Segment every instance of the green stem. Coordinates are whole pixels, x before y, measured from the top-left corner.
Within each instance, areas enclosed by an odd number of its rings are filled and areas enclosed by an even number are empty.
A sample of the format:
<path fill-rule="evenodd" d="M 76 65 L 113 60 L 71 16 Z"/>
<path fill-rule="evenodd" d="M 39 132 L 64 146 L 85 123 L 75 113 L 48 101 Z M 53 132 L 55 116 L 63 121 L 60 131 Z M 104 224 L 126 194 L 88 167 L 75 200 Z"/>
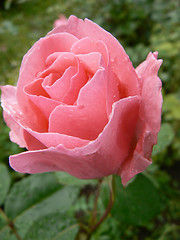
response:
<path fill-rule="evenodd" d="M 96 224 L 92 225 L 90 228 L 90 235 L 102 224 L 107 217 L 111 210 L 114 202 L 114 177 L 112 176 L 110 176 L 109 187 L 110 197 L 108 205 L 106 209 L 106 210 L 103 215 Z M 98 196 L 99 198 L 99 193 Z M 97 202 L 96 205 L 97 207 Z"/>
<path fill-rule="evenodd" d="M 99 180 L 97 189 L 96 194 L 96 195 L 94 203 L 94 208 L 92 214 L 91 223 L 90 221 L 90 226 L 94 225 L 95 221 L 96 221 L 97 209 L 98 199 L 100 194 L 100 190 L 103 179 L 99 179 L 98 182 Z"/>

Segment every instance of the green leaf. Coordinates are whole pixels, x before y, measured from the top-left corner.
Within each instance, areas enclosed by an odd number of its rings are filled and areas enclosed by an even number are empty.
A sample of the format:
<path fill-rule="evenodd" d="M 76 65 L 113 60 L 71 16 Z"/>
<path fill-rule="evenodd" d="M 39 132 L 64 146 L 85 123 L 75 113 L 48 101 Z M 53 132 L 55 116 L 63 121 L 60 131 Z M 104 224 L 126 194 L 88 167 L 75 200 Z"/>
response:
<path fill-rule="evenodd" d="M 68 236 L 69 233 L 69 238 L 67 239 L 74 239 L 76 235 L 78 229 L 78 225 L 77 224 L 72 227 L 75 221 L 67 215 L 60 213 L 53 213 L 51 214 L 44 216 L 46 217 L 41 217 L 36 220 L 29 229 L 29 230 L 26 234 L 24 240 L 29 240 L 36 239 L 40 240 L 59 239 L 63 235 Z M 75 231 L 71 231 L 72 228 Z"/>
<path fill-rule="evenodd" d="M 11 180 L 10 177 L 9 173 L 6 166 L 4 164 L 0 164 L 0 206 L 3 203 L 9 190 Z"/>
<path fill-rule="evenodd" d="M 75 239 L 76 236 L 78 232 L 79 228 L 79 227 L 77 224 L 72 226 L 68 228 L 67 228 L 56 237 L 52 240 L 68 240 L 73 239 L 71 240 Z"/>
<path fill-rule="evenodd" d="M 10 227 L 8 227 L 8 226 L 4 228 L 3 231 L 0 231 L 0 239 L 3 240 L 17 240 L 16 236 L 15 236 Z"/>
<path fill-rule="evenodd" d="M 40 217 L 44 217 L 49 214 L 52 213 L 58 212 L 62 213 L 66 212 L 73 203 L 76 198 L 78 194 L 78 189 L 76 188 L 71 187 L 67 186 L 59 190 L 51 196 L 47 196 L 43 201 L 34 205 L 30 208 L 25 211 L 20 215 L 16 218 L 14 222 L 19 234 L 22 237 L 26 234 L 27 230 L 31 228 L 32 223 L 38 219 Z"/>
<path fill-rule="evenodd" d="M 45 174 L 41 174 L 31 175 L 14 184 L 10 192 L 7 197 L 7 199 L 5 205 L 5 211 L 8 217 L 12 219 L 28 208 L 32 206 L 36 203 L 39 202 L 48 196 L 52 194 L 62 187 L 57 181 L 53 174 L 54 173 L 43 173 Z"/>
<path fill-rule="evenodd" d="M 153 147 L 152 157 L 153 156 L 163 151 L 166 147 L 170 145 L 174 137 L 174 133 L 173 129 L 170 124 L 166 123 L 164 123 L 163 125 L 162 123 L 161 129 L 158 135 L 158 140 L 157 144 Z"/>
<path fill-rule="evenodd" d="M 44 218 L 49 215 L 55 213 L 65 213 L 76 199 L 78 194 L 78 188 L 72 187 L 71 186 L 63 187 L 58 183 L 56 178 L 53 173 L 47 173 L 41 174 L 32 175 L 23 179 L 15 184 L 14 185 L 7 198 L 7 202 L 5 202 L 5 212 L 11 219 L 19 235 L 23 239 L 27 232 L 30 231 L 32 224 L 40 218 Z M 3 228 L 0 232 L 0 236 L 3 234 L 6 229 Z"/>
<path fill-rule="evenodd" d="M 2 229 L 6 224 L 6 220 L 4 216 L 0 210 L 0 229 Z"/>
<path fill-rule="evenodd" d="M 121 183 L 119 176 L 115 176 L 116 192 L 115 202 L 112 211 L 112 216 L 116 218 L 118 221 L 123 222 L 129 225 L 142 225 L 146 224 L 149 220 L 153 219 L 159 213 L 161 209 L 161 200 L 157 188 L 153 184 L 146 176 L 140 174 L 136 176 L 134 181 L 130 183 L 127 187 L 124 188 Z"/>
<path fill-rule="evenodd" d="M 79 179 L 75 177 L 74 177 L 69 174 L 65 172 L 55 172 L 55 174 L 59 182 L 60 183 L 66 185 L 79 186 L 89 184 L 97 184 L 96 180 L 89 180 Z"/>

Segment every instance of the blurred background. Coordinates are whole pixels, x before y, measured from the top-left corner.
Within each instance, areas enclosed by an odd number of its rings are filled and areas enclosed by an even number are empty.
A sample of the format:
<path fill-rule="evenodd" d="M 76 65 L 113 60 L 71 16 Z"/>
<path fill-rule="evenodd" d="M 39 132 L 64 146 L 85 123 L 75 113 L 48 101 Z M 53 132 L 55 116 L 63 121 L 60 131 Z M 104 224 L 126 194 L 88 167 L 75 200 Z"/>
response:
<path fill-rule="evenodd" d="M 135 240 L 143 239 L 176 240 L 180 239 L 180 135 L 180 44 L 180 4 L 179 0 L 99 0 L 53 0 L 1 0 L 0 5 L 0 85 L 9 84 L 16 84 L 21 61 L 23 56 L 34 43 L 52 29 L 54 22 L 61 13 L 68 17 L 73 14 L 80 18 L 89 18 L 108 31 L 118 39 L 125 49 L 135 67 L 144 60 L 150 51 L 159 51 L 159 58 L 163 59 L 163 63 L 160 69 L 159 74 L 163 84 L 163 96 L 162 127 L 158 137 L 158 144 L 154 148 L 152 157 L 153 163 L 146 172 L 146 174 L 156 187 L 160 200 L 160 206 L 151 219 L 147 221 L 134 224 L 122 219 L 121 224 L 112 224 L 106 225 L 106 231 L 101 228 L 101 233 L 97 239 L 108 240 L 128 239 Z M 24 175 L 12 171 L 8 165 L 8 156 L 23 151 L 17 145 L 10 142 L 8 134 L 9 130 L 3 122 L 2 113 L 0 109 L 0 163 L 7 165 L 13 183 L 24 177 Z"/>

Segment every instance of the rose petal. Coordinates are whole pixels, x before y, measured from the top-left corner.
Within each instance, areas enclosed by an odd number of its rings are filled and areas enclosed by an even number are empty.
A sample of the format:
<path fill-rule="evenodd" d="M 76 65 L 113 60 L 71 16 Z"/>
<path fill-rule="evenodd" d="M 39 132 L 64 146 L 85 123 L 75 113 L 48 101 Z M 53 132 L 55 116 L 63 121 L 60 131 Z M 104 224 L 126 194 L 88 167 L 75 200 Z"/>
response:
<path fill-rule="evenodd" d="M 89 37 L 85 37 L 77 41 L 73 44 L 71 48 L 71 52 L 75 54 L 87 54 L 93 52 L 97 52 L 97 49 L 94 41 L 92 41 Z"/>
<path fill-rule="evenodd" d="M 136 70 L 138 75 L 141 80 L 141 87 L 142 103 L 140 109 L 140 117 L 142 129 L 144 125 L 143 133 L 139 141 L 141 143 L 137 146 L 138 152 L 142 151 L 145 157 L 150 158 L 151 153 L 153 145 L 157 144 L 157 135 L 160 129 L 161 117 L 162 100 L 162 96 L 161 89 L 162 85 L 161 81 L 157 75 L 159 67 L 162 63 L 162 60 L 157 60 L 157 52 L 153 53 L 149 53 L 147 58 Z"/>
<path fill-rule="evenodd" d="M 107 48 L 103 41 L 99 41 L 95 42 L 90 39 L 89 37 L 85 37 L 76 42 L 72 45 L 71 52 L 75 53 L 76 54 L 86 54 L 94 52 L 99 52 L 101 54 L 105 64 L 107 67 L 108 63 L 109 57 Z"/>
<path fill-rule="evenodd" d="M 46 58 L 46 66 L 48 66 L 48 67 L 52 65 L 57 59 L 66 54 L 68 53 L 60 52 L 55 52 L 51 54 Z M 73 54 L 72 56 L 74 57 Z"/>
<path fill-rule="evenodd" d="M 137 95 L 138 93 L 138 78 L 136 73 L 128 56 L 119 42 L 109 33 L 96 24 L 91 21 L 87 19 L 84 21 L 74 16 L 70 16 L 68 20 L 66 25 L 60 26 L 54 29 L 50 32 L 49 33 L 50 36 L 54 34 L 56 34 L 60 32 L 67 32 L 73 35 L 79 39 L 81 39 L 85 37 L 89 37 L 92 41 L 96 41 L 95 42 L 99 40 L 103 41 L 108 49 L 111 65 L 111 66 L 121 82 L 121 83 L 124 87 L 122 88 L 126 89 L 127 95 L 125 96 L 130 96 Z"/>
<path fill-rule="evenodd" d="M 91 52 L 93 53 L 85 54 L 80 54 L 76 55 L 80 61 L 80 63 L 84 66 L 85 70 L 89 73 L 89 72 L 93 74 L 100 68 L 101 62 L 101 56 L 100 54 L 96 52 Z"/>
<path fill-rule="evenodd" d="M 16 87 L 8 85 L 7 85 L 0 88 L 2 90 L 1 101 L 2 102 L 1 104 L 3 108 L 3 114 L 4 120 L 9 128 L 11 129 L 10 134 L 9 133 L 11 141 L 15 142 L 16 143 L 21 147 L 26 147 L 26 143 L 23 136 L 23 130 L 16 121 L 12 118 L 11 114 L 13 111 L 13 115 L 16 115 L 16 111 L 14 107 L 16 102 L 15 100 L 16 94 Z M 20 115 L 22 114 L 18 114 L 18 116 Z M 17 116 L 16 119 L 18 118 Z"/>
<path fill-rule="evenodd" d="M 22 126 L 34 129 L 35 131 L 42 132 L 47 132 L 47 120 L 44 116 L 39 110 L 37 106 L 33 105 L 32 101 L 31 103 L 30 101 L 29 104 L 32 110 L 34 107 L 34 113 L 36 113 L 32 115 L 30 119 L 26 118 L 28 117 L 24 115 L 17 102 L 16 93 L 18 88 L 8 85 L 5 86 L 1 87 L 2 91 L 2 98 L 1 98 L 3 110 L 7 112 L 8 116 L 12 118 L 18 124 L 22 125 Z M 14 131 L 13 128 L 13 124 L 11 130 Z M 15 125 L 14 128 L 16 127 Z M 32 104 L 32 108 L 31 106 Z"/>
<path fill-rule="evenodd" d="M 47 98 L 49 98 L 49 96 L 45 90 L 43 89 L 42 84 L 44 80 L 43 78 L 40 78 L 32 82 L 24 87 L 24 92 L 29 95 L 43 96 Z"/>
<path fill-rule="evenodd" d="M 92 140 L 96 138 L 103 129 L 107 122 L 106 103 L 106 71 L 102 69 L 97 71 L 93 78 L 80 90 L 79 96 L 77 100 L 77 106 L 59 106 L 54 110 L 50 116 L 49 121 L 49 132 L 54 132 L 68 135 L 78 137 L 84 139 Z"/>
<path fill-rule="evenodd" d="M 42 149 L 50 147 L 59 145 L 60 144 L 64 145 L 64 147 L 69 148 L 81 147 L 84 146 L 90 142 L 88 141 L 73 137 L 60 134 L 52 133 L 42 133 L 36 132 L 31 129 L 27 127 L 27 123 L 24 118 L 24 116 L 21 112 L 17 103 L 16 96 L 16 87 L 11 86 L 9 85 L 1 87 L 2 91 L 2 96 L 1 98 L 2 104 L 4 111 L 4 120 L 11 130 L 10 135 L 11 140 L 16 143 L 21 147 L 25 147 L 29 150 Z M 45 107 L 48 108 L 48 104 L 46 104 L 47 102 L 46 101 Z M 39 97 L 37 96 L 33 96 L 37 98 Z"/>
<path fill-rule="evenodd" d="M 145 61 L 136 68 L 137 74 L 140 80 L 140 87 L 141 87 L 140 91 L 142 95 L 142 102 L 140 106 L 140 128 L 139 130 L 141 135 L 138 137 L 139 139 L 134 152 L 124 164 L 118 174 L 121 175 L 122 181 L 124 185 L 135 175 L 140 172 L 144 171 L 151 162 L 150 156 L 152 152 L 152 148 L 157 142 L 157 135 L 160 129 L 161 115 L 162 100 L 161 87 L 161 82 L 158 76 L 157 77 L 158 70 L 163 60 L 157 60 L 157 52 L 153 53 L 150 53 Z"/>
<path fill-rule="evenodd" d="M 63 53 L 65 54 L 60 54 L 54 61 L 50 66 L 40 73 L 38 74 L 38 78 L 43 78 L 47 76 L 52 73 L 54 73 L 58 74 L 62 76 L 64 72 L 68 67 L 73 66 L 77 67 L 77 60 L 74 54 L 70 53 Z M 48 59 L 47 58 L 46 64 L 49 65 L 49 64 L 52 60 L 52 58 Z M 54 58 L 54 54 L 52 54 L 53 56 Z M 54 82 L 50 83 L 53 84 Z"/>
<path fill-rule="evenodd" d="M 28 96 L 31 101 L 35 104 L 47 119 L 48 119 L 50 114 L 54 109 L 54 108 L 60 104 L 60 102 L 49 98 L 49 96 L 44 90 L 42 87 L 42 84 L 44 79 L 39 79 L 25 86 L 24 91 Z M 42 93 L 42 94 L 44 96 L 38 95 Z M 38 89 L 41 88 L 40 90 Z"/>
<path fill-rule="evenodd" d="M 26 146 L 27 150 L 33 150 L 46 149 L 47 147 L 40 141 L 28 132 L 30 131 L 31 131 L 31 130 L 27 128 L 26 131 L 24 128 L 24 134 L 23 136 L 26 142 Z M 42 133 L 38 133 L 36 134 L 40 134 Z"/>
<path fill-rule="evenodd" d="M 70 86 L 71 78 L 76 74 L 77 70 L 75 67 L 70 66 L 70 67 L 67 68 L 61 78 L 57 79 L 52 85 L 49 84 L 48 86 L 48 82 L 50 82 L 52 77 L 52 74 L 51 74 L 45 78 L 43 83 L 42 84 L 43 87 L 49 95 L 53 100 L 62 101 L 63 98 L 66 94 Z"/>
<path fill-rule="evenodd" d="M 111 114 L 112 110 L 113 103 L 123 98 L 125 96 L 121 95 L 123 94 L 123 90 L 120 91 L 120 84 L 119 80 L 115 74 L 114 74 L 108 66 L 107 83 L 107 93 L 106 97 L 107 113 L 108 117 Z"/>
<path fill-rule="evenodd" d="M 73 150 L 66 149 L 62 146 L 58 146 L 55 148 L 51 148 L 44 150 L 26 152 L 16 155 L 10 157 L 10 165 L 17 171 L 29 173 L 37 173 L 51 171 L 65 171 L 76 177 L 85 179 L 94 178 L 98 178 L 106 176 L 110 174 L 115 174 L 131 152 L 135 143 L 134 135 L 138 118 L 139 101 L 138 97 L 128 97 L 130 98 L 123 99 L 116 103 L 114 105 L 111 119 L 103 131 L 96 140 L 81 148 L 71 149 Z"/>
<path fill-rule="evenodd" d="M 96 43 L 96 47 L 98 52 L 101 54 L 103 59 L 106 66 L 108 66 L 109 62 L 109 55 L 108 50 L 106 46 L 103 41 L 98 40 Z"/>
<path fill-rule="evenodd" d="M 63 102 L 64 103 L 73 105 L 74 103 L 77 99 L 80 89 L 87 83 L 88 79 L 87 73 L 85 71 L 81 63 L 78 60 L 78 65 L 77 69 L 78 72 L 72 77 L 70 81 L 70 85 L 68 90 L 62 100 Z"/>
<path fill-rule="evenodd" d="M 146 124 L 146 128 L 150 131 L 156 134 L 158 133 L 160 129 L 161 119 L 162 97 L 161 90 L 162 85 L 161 81 L 157 75 L 158 73 L 159 68 L 162 63 L 162 60 L 157 60 L 157 52 L 153 53 L 149 53 L 149 54 L 146 60 L 136 68 L 136 71 L 138 76 L 141 80 L 141 87 L 142 103 L 140 111 L 141 115 L 140 114 L 142 121 L 143 119 Z"/>
<path fill-rule="evenodd" d="M 28 125 L 27 119 L 25 119 L 25 117 L 22 113 L 22 112 L 17 103 L 16 95 L 17 89 L 16 87 L 10 85 L 6 85 L 6 86 L 1 87 L 2 92 L 1 99 L 1 105 L 6 113 L 5 114 L 5 121 L 11 121 L 9 122 L 11 125 L 12 117 L 16 123 L 17 120 L 17 122 L 19 121 L 24 123 L 24 125 Z M 11 130 L 16 132 L 17 132 L 16 129 L 17 128 L 16 124 L 14 125 L 15 129 L 16 130 L 13 130 L 13 123 L 12 121 L 12 126 Z M 20 139 L 22 135 L 20 132 L 19 142 L 20 141 L 21 141 Z M 8 126 L 8 123 L 7 124 Z"/>
<path fill-rule="evenodd" d="M 15 143 L 19 145 L 21 148 L 25 148 L 27 146 L 25 141 L 24 138 L 24 131 L 11 116 L 12 115 L 9 115 L 4 109 L 3 114 L 4 121 L 5 121 L 7 125 L 11 130 L 9 134 L 10 140 Z"/>
<path fill-rule="evenodd" d="M 70 52 L 71 47 L 77 40 L 77 38 L 67 33 L 60 33 L 58 34 L 49 36 L 42 38 L 33 45 L 33 46 L 24 57 L 21 66 L 17 89 L 17 95 L 18 103 L 20 106 L 24 114 L 30 119 L 33 114 L 34 114 L 29 105 L 28 95 L 27 97 L 23 90 L 25 86 L 33 81 L 36 77 L 38 73 L 43 71 L 45 69 L 46 65 L 46 58 L 50 55 L 55 52 Z"/>
<path fill-rule="evenodd" d="M 125 161 L 122 167 L 121 168 L 121 172 L 120 170 L 119 174 L 121 177 L 121 181 L 124 186 L 128 183 L 128 181 L 132 178 L 137 174 L 144 171 L 152 162 L 152 161 L 145 158 L 140 154 L 136 151 L 135 151 L 133 155 L 133 157 L 131 157 Z"/>
<path fill-rule="evenodd" d="M 62 14 L 60 14 L 58 19 L 56 21 L 55 19 L 54 26 L 55 27 L 56 27 L 60 25 L 66 24 L 67 20 L 67 18 Z"/>
<path fill-rule="evenodd" d="M 77 148 L 78 147 L 82 147 L 88 144 L 90 142 L 87 140 L 85 140 L 78 138 L 66 135 L 55 133 L 41 133 L 35 132 L 30 129 L 26 129 L 24 136 L 27 146 L 28 150 L 37 150 L 47 148 L 55 147 L 61 144 L 62 145 L 66 148 L 69 149 Z M 43 146 L 38 146 L 40 145 L 36 143 L 39 142 Z"/>

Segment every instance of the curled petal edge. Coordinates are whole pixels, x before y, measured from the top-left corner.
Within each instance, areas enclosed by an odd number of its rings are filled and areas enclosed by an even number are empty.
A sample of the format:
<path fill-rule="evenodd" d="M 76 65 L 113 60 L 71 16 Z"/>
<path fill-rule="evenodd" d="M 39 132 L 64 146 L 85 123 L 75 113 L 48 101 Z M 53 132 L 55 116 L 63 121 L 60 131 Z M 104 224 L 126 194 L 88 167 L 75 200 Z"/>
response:
<path fill-rule="evenodd" d="M 134 138 L 139 112 L 139 97 L 135 96 L 120 100 L 114 104 L 111 119 L 97 139 L 91 142 L 84 147 L 72 149 L 67 149 L 60 145 L 47 149 L 35 151 L 30 151 L 15 155 L 10 156 L 10 164 L 16 171 L 30 173 L 37 173 L 51 171 L 65 171 L 78 178 L 85 179 L 99 178 L 113 174 L 117 174 L 117 169 L 120 168 L 122 163 L 126 160 L 133 148 L 135 139 Z M 127 120 L 127 116 L 131 116 L 129 120 Z M 110 141 L 110 136 L 112 137 Z"/>

